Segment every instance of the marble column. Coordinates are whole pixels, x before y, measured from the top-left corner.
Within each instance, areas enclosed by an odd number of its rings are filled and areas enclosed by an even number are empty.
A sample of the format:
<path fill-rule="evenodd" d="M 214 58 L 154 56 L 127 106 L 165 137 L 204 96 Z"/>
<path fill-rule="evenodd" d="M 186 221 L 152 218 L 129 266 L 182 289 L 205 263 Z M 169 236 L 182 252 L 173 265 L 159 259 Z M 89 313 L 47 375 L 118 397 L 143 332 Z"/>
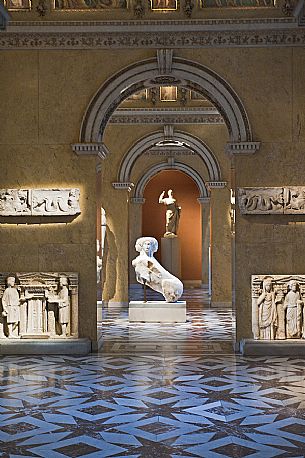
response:
<path fill-rule="evenodd" d="M 209 258 L 210 236 L 210 198 L 208 197 L 197 198 L 198 203 L 201 205 L 201 216 L 202 238 L 202 285 L 209 285 L 210 272 L 209 271 Z"/>
<path fill-rule="evenodd" d="M 226 182 L 208 182 L 207 185 L 210 190 L 211 200 L 211 222 L 210 226 L 211 256 L 211 263 L 212 279 L 211 283 L 212 289 L 211 304 L 215 306 L 231 306 L 232 302 L 232 265 L 231 242 L 230 191 L 226 186 Z"/>

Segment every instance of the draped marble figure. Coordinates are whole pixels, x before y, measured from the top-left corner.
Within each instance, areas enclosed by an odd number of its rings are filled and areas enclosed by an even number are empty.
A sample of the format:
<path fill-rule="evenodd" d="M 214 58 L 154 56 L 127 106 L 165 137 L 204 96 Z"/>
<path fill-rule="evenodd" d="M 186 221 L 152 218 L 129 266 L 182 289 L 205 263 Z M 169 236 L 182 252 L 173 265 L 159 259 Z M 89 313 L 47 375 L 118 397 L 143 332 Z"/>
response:
<path fill-rule="evenodd" d="M 277 318 L 275 297 L 275 293 L 273 289 L 272 279 L 268 277 L 263 280 L 263 290 L 257 301 L 257 304 L 259 308 L 259 319 L 260 339 L 275 339 L 275 331 Z"/>
<path fill-rule="evenodd" d="M 166 231 L 163 237 L 176 237 L 178 229 L 180 219 L 181 209 L 173 195 L 173 191 L 170 189 L 168 192 L 168 197 L 164 197 L 166 191 L 163 191 L 159 197 L 159 203 L 166 205 Z"/>
<path fill-rule="evenodd" d="M 300 338 L 302 331 L 302 309 L 303 303 L 299 290 L 299 286 L 296 280 L 292 279 L 288 286 L 289 290 L 285 297 L 284 304 L 284 308 L 286 311 L 286 334 L 287 338 Z"/>
<path fill-rule="evenodd" d="M 158 248 L 158 243 L 156 239 L 152 237 L 142 237 L 136 240 L 135 248 L 139 255 L 132 262 L 133 267 L 135 268 L 136 278 L 139 283 L 146 284 L 155 291 L 159 292 L 163 295 L 167 302 L 176 302 L 181 296 L 183 292 L 183 284 L 179 279 L 170 273 L 153 257 Z"/>

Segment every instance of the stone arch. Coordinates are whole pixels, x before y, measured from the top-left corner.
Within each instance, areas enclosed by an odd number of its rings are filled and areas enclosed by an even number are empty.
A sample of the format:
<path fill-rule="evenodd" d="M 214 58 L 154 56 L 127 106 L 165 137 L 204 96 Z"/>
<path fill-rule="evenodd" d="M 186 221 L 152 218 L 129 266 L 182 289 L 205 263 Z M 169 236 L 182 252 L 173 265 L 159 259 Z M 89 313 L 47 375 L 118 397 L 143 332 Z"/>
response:
<path fill-rule="evenodd" d="M 217 108 L 225 120 L 230 136 L 230 142 L 252 142 L 252 132 L 246 111 L 240 99 L 229 83 L 215 72 L 200 63 L 177 57 L 173 57 L 169 64 L 164 67 L 160 64 L 159 53 L 157 58 L 152 58 L 132 64 L 116 73 L 105 82 L 97 92 L 91 101 L 83 118 L 80 135 L 80 143 L 91 143 L 102 142 L 105 128 L 110 117 L 123 100 L 134 93 L 149 86 L 172 85 L 182 86 L 198 92 L 210 100 Z"/>
<path fill-rule="evenodd" d="M 158 173 L 162 171 L 169 170 L 178 170 L 183 172 L 194 180 L 198 187 L 199 193 L 199 198 L 204 198 L 208 197 L 208 192 L 206 187 L 204 181 L 198 172 L 188 165 L 184 163 L 175 161 L 173 162 L 164 162 L 156 164 L 149 168 L 142 176 L 136 185 L 134 189 L 134 193 L 133 197 L 137 199 L 139 198 L 143 198 L 144 191 L 146 186 L 150 179 Z"/>
<path fill-rule="evenodd" d="M 204 163 L 208 171 L 210 181 L 221 181 L 221 173 L 218 161 L 208 146 L 200 139 L 188 133 L 178 131 L 174 131 L 169 141 L 177 142 L 181 142 L 198 155 Z M 136 161 L 143 153 L 151 148 L 159 142 L 165 140 L 164 133 L 161 131 L 157 131 L 142 138 L 134 144 L 124 157 L 119 169 L 118 178 L 118 182 L 130 182 L 131 171 Z"/>

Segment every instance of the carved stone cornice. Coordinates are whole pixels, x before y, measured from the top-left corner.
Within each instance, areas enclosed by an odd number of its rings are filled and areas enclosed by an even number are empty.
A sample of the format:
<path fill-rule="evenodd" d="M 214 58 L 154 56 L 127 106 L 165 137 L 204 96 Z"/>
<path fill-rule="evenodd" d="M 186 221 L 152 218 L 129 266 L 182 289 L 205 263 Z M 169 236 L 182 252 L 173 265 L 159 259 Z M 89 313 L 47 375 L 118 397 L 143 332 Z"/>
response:
<path fill-rule="evenodd" d="M 226 144 L 226 151 L 231 154 L 253 154 L 257 151 L 259 150 L 261 142 L 230 142 Z"/>
<path fill-rule="evenodd" d="M 210 203 L 210 199 L 211 201 L 210 197 L 199 197 L 201 198 L 197 198 L 197 202 L 201 205 L 211 204 Z"/>
<path fill-rule="evenodd" d="M 145 198 L 141 197 L 132 197 L 131 199 L 130 197 L 130 202 L 133 204 L 141 204 L 141 205 L 145 203 Z"/>
<path fill-rule="evenodd" d="M 207 181 L 205 183 L 208 189 L 216 189 L 225 188 L 227 186 L 227 182 L 225 181 Z"/>
<path fill-rule="evenodd" d="M 131 21 L 95 23 L 71 23 L 63 22 L 59 25 L 54 22 L 38 23 L 15 22 L 8 25 L 6 31 L 0 33 L 0 49 L 91 49 L 168 48 L 175 49 L 180 48 L 255 47 L 305 46 L 305 29 L 298 26 L 296 18 L 281 18 L 281 20 L 241 20 L 237 22 L 233 20 L 207 21 Z"/>
<path fill-rule="evenodd" d="M 134 185 L 134 183 L 130 182 L 113 182 L 112 185 L 114 189 L 119 190 L 126 190 L 131 191 L 131 190 Z"/>
<path fill-rule="evenodd" d="M 96 156 L 100 159 L 105 159 L 108 155 L 110 153 L 108 149 L 104 143 L 79 143 L 75 144 L 71 145 L 73 151 L 79 156 L 83 156 L 92 155 Z"/>
<path fill-rule="evenodd" d="M 110 118 L 109 122 L 113 124 L 199 124 L 224 124 L 224 119 L 219 113 L 216 108 L 209 107 L 203 108 L 194 108 L 190 107 L 188 108 L 168 109 L 156 108 L 140 108 L 133 109 L 129 108 L 123 109 L 117 109 Z"/>

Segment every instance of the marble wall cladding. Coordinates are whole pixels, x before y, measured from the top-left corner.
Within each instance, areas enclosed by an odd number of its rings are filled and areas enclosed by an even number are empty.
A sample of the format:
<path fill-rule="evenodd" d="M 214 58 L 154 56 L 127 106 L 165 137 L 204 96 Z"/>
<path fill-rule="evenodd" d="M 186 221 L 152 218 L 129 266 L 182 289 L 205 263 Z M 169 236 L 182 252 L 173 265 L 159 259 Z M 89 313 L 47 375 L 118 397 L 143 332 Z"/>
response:
<path fill-rule="evenodd" d="M 240 210 L 242 214 L 305 214 L 305 186 L 293 186 L 291 187 L 279 187 L 269 188 L 265 187 L 249 188 L 238 188 L 238 201 Z"/>
<path fill-rule="evenodd" d="M 80 191 L 77 187 L 73 189 L 0 189 L 0 216 L 58 216 L 75 215 L 81 213 L 79 203 Z"/>

